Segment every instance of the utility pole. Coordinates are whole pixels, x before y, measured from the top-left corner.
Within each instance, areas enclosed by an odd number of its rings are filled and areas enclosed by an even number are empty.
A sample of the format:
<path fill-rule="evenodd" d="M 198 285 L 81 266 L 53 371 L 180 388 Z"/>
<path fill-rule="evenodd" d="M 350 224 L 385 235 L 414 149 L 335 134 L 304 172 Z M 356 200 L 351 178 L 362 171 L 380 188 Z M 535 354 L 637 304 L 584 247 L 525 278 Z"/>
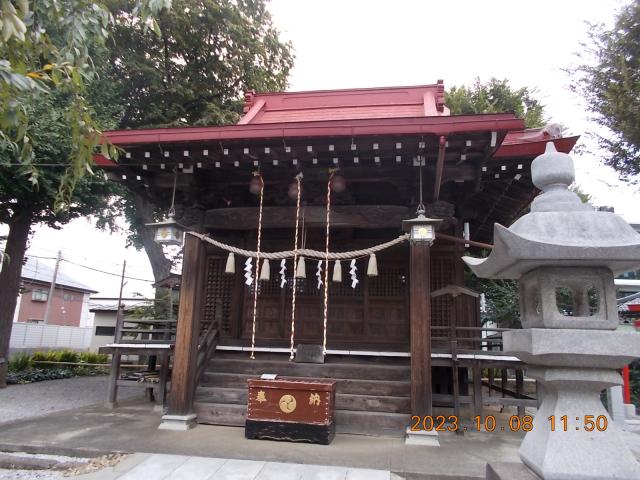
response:
<path fill-rule="evenodd" d="M 117 382 L 120 376 L 120 370 L 121 352 L 120 354 L 116 348 L 112 355 L 110 377 L 108 391 L 108 398 L 106 404 L 107 407 L 112 408 L 116 405 L 117 393 L 118 389 Z M 121 332 L 123 325 L 123 320 L 124 310 L 122 307 L 122 299 L 123 289 L 125 282 L 126 260 L 124 260 L 123 263 L 117 309 L 116 318 L 116 327 L 114 337 L 114 341 L 118 341 L 121 337 Z"/>
<path fill-rule="evenodd" d="M 54 294 L 59 266 L 61 259 L 61 252 L 62 251 L 58 250 L 55 266 L 52 279 L 50 285 L 44 317 L 44 324 L 48 324 L 50 312 Z"/>
<path fill-rule="evenodd" d="M 114 341 L 120 338 L 121 330 L 123 326 L 123 322 L 124 310 L 122 304 L 123 288 L 126 282 L 125 283 L 126 260 L 124 260 L 123 263 L 121 278 L 119 294 L 117 308 L 116 325 L 116 329 L 114 337 Z"/>

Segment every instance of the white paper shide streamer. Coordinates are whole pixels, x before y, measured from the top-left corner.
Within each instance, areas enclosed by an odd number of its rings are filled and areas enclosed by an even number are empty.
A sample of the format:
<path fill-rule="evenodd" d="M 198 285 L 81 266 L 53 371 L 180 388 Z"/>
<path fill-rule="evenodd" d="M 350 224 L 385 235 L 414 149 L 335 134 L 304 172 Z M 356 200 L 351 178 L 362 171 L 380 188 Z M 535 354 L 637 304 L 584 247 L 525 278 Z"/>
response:
<path fill-rule="evenodd" d="M 245 284 L 250 287 L 253 283 L 252 266 L 252 259 L 250 256 L 245 262 L 245 268 L 244 266 L 245 275 L 244 273 L 245 279 Z"/>
<path fill-rule="evenodd" d="M 282 259 L 280 263 L 280 272 L 279 270 L 280 278 L 280 288 L 284 288 L 286 284 L 286 259 Z"/>
<path fill-rule="evenodd" d="M 350 263 L 350 268 L 349 272 L 351 277 L 351 285 L 354 290 L 359 282 L 359 281 L 357 277 L 357 271 L 356 260 L 352 259 Z"/>
<path fill-rule="evenodd" d="M 317 288 L 319 289 L 322 287 L 323 283 L 322 276 L 323 270 L 322 265 L 323 261 L 321 259 L 317 264 L 317 270 L 316 274 L 317 280 Z"/>

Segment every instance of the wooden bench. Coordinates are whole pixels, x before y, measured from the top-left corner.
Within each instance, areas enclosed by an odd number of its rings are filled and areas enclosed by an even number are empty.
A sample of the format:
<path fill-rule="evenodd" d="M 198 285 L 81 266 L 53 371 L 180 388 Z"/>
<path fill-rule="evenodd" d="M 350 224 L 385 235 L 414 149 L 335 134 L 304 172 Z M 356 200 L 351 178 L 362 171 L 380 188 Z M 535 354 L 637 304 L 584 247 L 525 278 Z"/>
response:
<path fill-rule="evenodd" d="M 173 344 L 142 344 L 120 343 L 113 343 L 100 348 L 99 352 L 112 355 L 112 361 L 106 405 L 110 408 L 114 408 L 117 404 L 117 397 L 118 387 L 126 386 L 141 387 L 153 391 L 154 386 L 148 382 L 143 382 L 121 379 L 121 359 L 122 355 L 130 355 L 147 356 L 156 358 L 160 358 L 159 380 L 157 385 L 158 391 L 158 400 L 161 405 L 164 405 L 166 390 L 169 374 L 169 359 L 173 349 Z M 153 401 L 153 395 L 149 398 Z"/>
<path fill-rule="evenodd" d="M 125 318 L 122 306 L 118 309 L 114 342 L 98 349 L 100 353 L 110 354 L 112 357 L 111 368 L 106 406 L 113 409 L 117 404 L 118 387 L 129 386 L 144 388 L 150 400 L 154 401 L 154 387 L 157 387 L 159 405 L 164 405 L 169 378 L 170 368 L 170 357 L 173 352 L 175 340 L 176 319 L 135 318 Z M 123 355 L 131 355 L 144 356 L 148 358 L 147 373 L 158 372 L 158 382 L 144 381 L 144 375 L 139 380 L 121 379 L 121 360 Z M 160 359 L 160 367 L 158 371 L 156 361 Z"/>

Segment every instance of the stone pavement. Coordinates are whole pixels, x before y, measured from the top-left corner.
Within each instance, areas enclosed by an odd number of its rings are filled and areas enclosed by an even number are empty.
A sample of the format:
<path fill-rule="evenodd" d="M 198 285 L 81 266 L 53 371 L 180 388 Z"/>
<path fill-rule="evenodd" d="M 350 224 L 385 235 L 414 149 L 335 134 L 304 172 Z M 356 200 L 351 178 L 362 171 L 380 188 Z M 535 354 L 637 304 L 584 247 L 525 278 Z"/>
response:
<path fill-rule="evenodd" d="M 0 451 L 40 453 L 91 457 L 114 452 L 182 455 L 194 458 L 230 459 L 230 468 L 238 461 L 254 460 L 259 465 L 275 464 L 264 471 L 269 472 L 282 462 L 289 464 L 303 464 L 312 470 L 319 465 L 342 467 L 339 471 L 345 473 L 354 469 L 369 469 L 392 473 L 411 480 L 484 480 L 487 463 L 503 462 L 519 464 L 518 450 L 523 434 L 497 430 L 492 433 L 469 431 L 462 435 L 443 433 L 439 435 L 440 447 L 430 447 L 405 445 L 403 439 L 339 434 L 330 445 L 321 445 L 244 439 L 244 428 L 200 425 L 191 430 L 181 432 L 158 430 L 161 415 L 147 402 L 129 399 L 113 411 L 99 405 L 52 413 L 48 416 L 6 423 L 0 426 Z M 636 454 L 640 454 L 640 435 L 626 432 L 627 441 Z M 113 476 L 90 480 L 112 480 Z M 153 480 L 146 473 L 141 480 Z M 141 458 L 135 454 L 128 458 Z"/>
<path fill-rule="evenodd" d="M 463 436 L 446 433 L 440 436 L 441 447 L 435 448 L 405 445 L 403 439 L 339 434 L 330 445 L 321 445 L 244 439 L 244 428 L 200 425 L 190 431 L 178 432 L 157 429 L 161 415 L 148 403 L 131 400 L 112 411 L 98 405 L 56 413 L 43 417 L 3 424 L 0 429 L 0 451 L 21 451 L 62 455 L 93 456 L 116 452 L 128 453 L 141 452 L 165 454 L 315 465 L 327 465 L 388 471 L 410 478 L 470 480 L 484 479 L 487 461 L 518 462 L 517 448 L 522 438 L 522 434 L 468 432 Z"/>
<path fill-rule="evenodd" d="M 74 477 L 78 480 L 162 480 L 166 479 L 175 480 L 391 480 L 400 478 L 388 471 L 368 469 L 288 463 L 202 457 L 159 454 L 146 454 L 136 453 L 127 458 L 114 467 L 108 467 L 98 472 Z"/>

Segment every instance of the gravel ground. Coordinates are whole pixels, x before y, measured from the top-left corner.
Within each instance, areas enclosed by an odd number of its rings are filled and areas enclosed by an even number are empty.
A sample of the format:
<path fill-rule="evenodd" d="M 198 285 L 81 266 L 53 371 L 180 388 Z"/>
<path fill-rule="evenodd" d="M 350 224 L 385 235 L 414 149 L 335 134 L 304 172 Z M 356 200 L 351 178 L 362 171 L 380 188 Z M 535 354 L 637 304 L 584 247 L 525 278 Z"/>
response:
<path fill-rule="evenodd" d="M 102 403 L 106 400 L 108 381 L 108 376 L 96 376 L 94 377 L 77 377 L 66 379 L 51 380 L 21 385 L 10 385 L 4 389 L 0 389 L 0 424 L 20 419 L 43 416 L 53 412 L 72 409 Z M 143 396 L 143 389 L 128 387 L 120 387 L 118 394 L 119 399 Z"/>
<path fill-rule="evenodd" d="M 75 457 L 40 454 L 31 454 L 23 452 L 15 453 L 2 453 L 4 462 L 3 465 L 6 466 L 6 460 L 15 458 L 16 464 L 24 468 L 0 468 L 0 480 L 25 480 L 29 479 L 48 480 L 57 480 L 99 471 L 106 467 L 112 467 L 128 456 L 120 454 L 112 454 L 94 458 Z M 48 469 L 42 469 L 34 468 L 37 464 L 33 463 L 42 461 L 53 462 Z M 26 467 L 28 464 L 33 468 Z"/>
<path fill-rule="evenodd" d="M 0 469 L 0 479 L 5 480 L 58 480 L 66 478 L 63 473 L 49 470 L 12 470 Z"/>

